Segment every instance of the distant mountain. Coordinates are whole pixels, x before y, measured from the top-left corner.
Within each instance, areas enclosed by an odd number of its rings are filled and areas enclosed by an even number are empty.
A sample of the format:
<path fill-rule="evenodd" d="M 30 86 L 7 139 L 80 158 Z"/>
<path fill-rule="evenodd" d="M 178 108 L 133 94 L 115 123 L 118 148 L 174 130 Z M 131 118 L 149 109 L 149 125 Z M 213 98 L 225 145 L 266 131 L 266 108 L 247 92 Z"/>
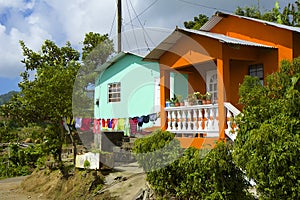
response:
<path fill-rule="evenodd" d="M 0 105 L 1 105 L 9 101 L 12 96 L 18 93 L 17 91 L 11 91 L 5 94 L 1 95 L 0 96 Z"/>

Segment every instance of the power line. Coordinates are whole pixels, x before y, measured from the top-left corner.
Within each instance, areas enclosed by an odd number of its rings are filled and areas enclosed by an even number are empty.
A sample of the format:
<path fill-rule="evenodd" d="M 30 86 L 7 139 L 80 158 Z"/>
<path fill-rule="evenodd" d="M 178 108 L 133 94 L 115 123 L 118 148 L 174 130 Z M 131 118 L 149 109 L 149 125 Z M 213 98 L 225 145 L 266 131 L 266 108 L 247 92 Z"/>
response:
<path fill-rule="evenodd" d="M 150 43 L 151 41 L 153 45 L 155 45 L 153 41 L 152 42 L 151 38 L 147 33 L 137 14 L 133 6 L 131 1 L 129 0 L 131 6 L 133 11 L 134 11 L 135 14 L 137 19 L 138 19 L 138 21 L 143 30 L 144 41 L 148 49 L 150 49 L 146 39 L 145 33 L 147 35 L 150 41 Z"/>
<path fill-rule="evenodd" d="M 153 2 L 142 11 L 137 15 L 129 22 L 124 23 L 126 24 L 131 23 L 131 22 L 143 14 L 147 11 L 155 4 L 159 1 L 157 0 L 156 0 Z"/>
<path fill-rule="evenodd" d="M 137 48 L 138 48 L 138 44 L 135 32 L 135 29 L 134 29 L 132 21 L 130 12 L 128 4 L 128 0 L 126 0 L 126 3 L 129 16 L 131 24 L 131 25 L 133 32 L 134 37 Z"/>
<path fill-rule="evenodd" d="M 114 18 L 113 19 L 110 30 L 109 34 L 109 38 L 111 36 L 113 28 L 115 22 L 116 14 L 116 9 L 115 11 Z"/>
<path fill-rule="evenodd" d="M 197 3 L 191 2 L 184 0 L 177 0 L 177 1 L 192 5 L 201 7 L 213 10 L 217 10 L 229 12 L 233 12 L 234 11 L 224 9 L 220 9 L 215 7 L 212 7 Z"/>

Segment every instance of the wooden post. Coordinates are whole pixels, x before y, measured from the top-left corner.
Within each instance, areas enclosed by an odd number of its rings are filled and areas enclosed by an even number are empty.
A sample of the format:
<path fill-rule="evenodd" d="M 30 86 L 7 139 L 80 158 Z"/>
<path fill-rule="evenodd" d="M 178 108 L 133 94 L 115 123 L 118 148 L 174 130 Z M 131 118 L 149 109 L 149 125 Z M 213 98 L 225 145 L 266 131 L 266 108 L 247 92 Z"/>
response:
<path fill-rule="evenodd" d="M 165 109 L 165 104 L 166 100 L 170 98 L 170 72 L 165 68 L 161 66 L 160 69 L 160 103 L 161 107 L 160 112 L 161 122 L 161 126 L 162 130 L 166 130 L 167 128 L 167 114 L 164 109 Z"/>
<path fill-rule="evenodd" d="M 117 24 L 118 45 L 118 53 L 121 52 L 122 48 L 121 40 L 122 24 L 122 7 L 121 0 L 118 0 L 117 7 L 118 7 L 117 18 L 118 26 Z"/>

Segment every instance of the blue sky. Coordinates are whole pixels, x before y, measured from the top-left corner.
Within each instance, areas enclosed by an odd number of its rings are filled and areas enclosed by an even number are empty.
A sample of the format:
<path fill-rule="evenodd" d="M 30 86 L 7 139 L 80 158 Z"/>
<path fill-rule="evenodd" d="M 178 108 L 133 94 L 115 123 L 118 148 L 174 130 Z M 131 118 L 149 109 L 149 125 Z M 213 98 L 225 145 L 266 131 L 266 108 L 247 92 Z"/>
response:
<path fill-rule="evenodd" d="M 19 41 L 23 40 L 28 47 L 36 51 L 38 51 L 45 40 L 50 39 L 60 46 L 64 45 L 66 41 L 70 41 L 73 47 L 79 50 L 85 34 L 89 32 L 97 32 L 101 34 L 108 33 L 112 39 L 115 39 L 116 32 L 115 27 L 116 0 L 0 0 L 0 53 L 1 57 L 0 62 L 0 94 L 6 93 L 12 90 L 18 90 L 19 75 L 23 71 L 24 67 L 20 61 L 23 59 Z M 276 0 L 174 0 L 170 1 L 164 0 L 123 0 L 123 30 L 129 32 L 135 29 L 141 29 L 141 24 L 145 27 L 160 30 L 151 36 L 155 37 L 163 39 L 169 31 L 172 31 L 176 26 L 183 27 L 183 22 L 193 20 L 193 17 L 202 13 L 210 16 L 218 10 L 229 12 L 233 12 L 238 6 L 242 7 L 247 6 L 258 6 L 258 1 L 261 11 L 269 10 L 273 8 Z M 279 0 L 280 7 L 283 7 L 294 0 Z M 133 48 L 128 45 L 127 48 Z"/>

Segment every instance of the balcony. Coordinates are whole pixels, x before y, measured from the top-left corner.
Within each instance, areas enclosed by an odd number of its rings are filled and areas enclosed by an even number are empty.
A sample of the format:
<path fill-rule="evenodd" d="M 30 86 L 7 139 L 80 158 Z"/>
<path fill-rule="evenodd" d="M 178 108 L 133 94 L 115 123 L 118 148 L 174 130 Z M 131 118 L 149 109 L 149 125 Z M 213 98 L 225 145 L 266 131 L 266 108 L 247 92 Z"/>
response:
<path fill-rule="evenodd" d="M 201 137 L 214 138 L 218 138 L 220 133 L 219 132 L 219 121 L 218 104 L 208 104 L 206 105 L 183 106 L 177 107 L 166 107 L 165 110 L 167 113 L 167 131 L 173 132 L 179 137 L 193 137 L 197 134 L 201 135 Z M 238 128 L 236 124 L 234 118 L 241 112 L 232 105 L 233 104 L 228 103 L 224 103 L 225 110 L 226 116 L 225 134 L 234 142 Z"/>

